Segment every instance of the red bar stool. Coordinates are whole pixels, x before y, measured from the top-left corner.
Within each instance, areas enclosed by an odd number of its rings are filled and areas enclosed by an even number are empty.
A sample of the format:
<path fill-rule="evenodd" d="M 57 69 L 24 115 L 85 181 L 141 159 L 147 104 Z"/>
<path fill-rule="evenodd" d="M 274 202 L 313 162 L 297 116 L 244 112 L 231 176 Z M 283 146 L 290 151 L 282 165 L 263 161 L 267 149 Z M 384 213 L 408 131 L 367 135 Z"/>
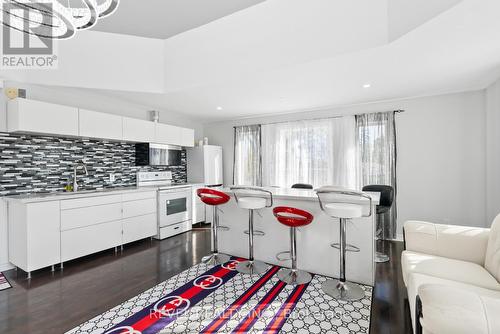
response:
<path fill-rule="evenodd" d="M 279 222 L 286 226 L 290 227 L 290 258 L 292 262 L 292 266 L 291 269 L 283 268 L 278 272 L 278 278 L 282 281 L 288 284 L 297 285 L 304 284 L 310 282 L 313 277 L 307 272 L 297 269 L 296 246 L 296 228 L 308 225 L 313 221 L 313 215 L 306 211 L 290 207 L 279 206 L 273 209 L 273 213 Z"/>
<path fill-rule="evenodd" d="M 222 192 L 213 189 L 205 188 L 201 188 L 197 190 L 197 194 L 202 202 L 213 207 L 213 221 L 211 226 L 212 238 L 212 254 L 208 256 L 202 257 L 202 262 L 209 265 L 213 265 L 222 264 L 229 261 L 230 257 L 227 255 L 218 253 L 218 230 L 223 228 L 226 229 L 228 228 L 226 227 L 219 226 L 217 206 L 227 203 L 230 199 L 230 196 Z"/>

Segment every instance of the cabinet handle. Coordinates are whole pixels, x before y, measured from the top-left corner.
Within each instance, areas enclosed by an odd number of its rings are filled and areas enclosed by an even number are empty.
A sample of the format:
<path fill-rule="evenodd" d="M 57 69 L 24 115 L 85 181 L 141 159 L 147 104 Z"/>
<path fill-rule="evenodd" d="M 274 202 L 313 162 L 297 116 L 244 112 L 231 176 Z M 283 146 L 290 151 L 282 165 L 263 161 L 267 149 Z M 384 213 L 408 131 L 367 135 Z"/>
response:
<path fill-rule="evenodd" d="M 179 227 L 175 227 L 174 230 L 181 228 Z"/>

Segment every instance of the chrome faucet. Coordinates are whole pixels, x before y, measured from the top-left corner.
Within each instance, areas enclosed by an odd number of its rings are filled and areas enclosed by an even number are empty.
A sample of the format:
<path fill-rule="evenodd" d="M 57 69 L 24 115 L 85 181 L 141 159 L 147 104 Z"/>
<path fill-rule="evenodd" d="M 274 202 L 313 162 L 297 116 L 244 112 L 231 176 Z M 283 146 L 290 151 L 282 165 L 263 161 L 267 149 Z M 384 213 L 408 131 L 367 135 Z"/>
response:
<path fill-rule="evenodd" d="M 84 168 L 83 169 L 85 173 L 85 175 L 88 175 L 88 171 L 86 165 L 83 160 L 79 160 L 81 161 L 77 161 L 73 168 L 73 187 L 72 191 L 75 192 L 79 191 L 78 190 L 77 175 L 77 171 L 80 166 Z"/>

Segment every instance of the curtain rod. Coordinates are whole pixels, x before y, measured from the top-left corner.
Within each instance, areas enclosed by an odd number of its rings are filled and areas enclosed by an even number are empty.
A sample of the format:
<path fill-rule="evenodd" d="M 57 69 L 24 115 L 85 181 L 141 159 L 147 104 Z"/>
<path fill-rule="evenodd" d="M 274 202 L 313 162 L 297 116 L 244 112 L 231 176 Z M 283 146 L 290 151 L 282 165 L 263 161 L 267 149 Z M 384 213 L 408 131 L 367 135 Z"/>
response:
<path fill-rule="evenodd" d="M 341 118 L 346 116 L 350 116 L 351 115 L 336 115 L 338 116 L 325 117 L 311 118 L 298 120 L 282 121 L 271 122 L 263 123 L 259 123 L 249 124 L 234 126 L 232 127 L 234 128 L 242 126 L 264 125 L 268 125 L 275 124 L 293 122 L 302 121 L 310 121 L 319 120 L 332 119 Z M 392 111 L 395 113 L 401 113 L 405 112 L 404 108 Z M 362 115 L 364 114 L 355 114 L 351 116 L 356 116 Z M 379 113 L 377 112 L 372 112 L 375 113 Z"/>

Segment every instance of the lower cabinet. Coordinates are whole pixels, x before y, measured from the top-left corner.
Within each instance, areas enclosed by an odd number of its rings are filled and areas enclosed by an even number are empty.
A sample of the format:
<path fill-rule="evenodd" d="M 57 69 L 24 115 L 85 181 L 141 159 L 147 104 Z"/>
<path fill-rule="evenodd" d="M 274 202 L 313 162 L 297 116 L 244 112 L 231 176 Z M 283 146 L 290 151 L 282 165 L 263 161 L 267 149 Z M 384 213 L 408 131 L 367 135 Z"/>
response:
<path fill-rule="evenodd" d="M 9 203 L 8 215 L 9 251 L 9 261 L 18 267 L 27 272 L 52 265 L 60 262 L 60 205 L 58 200 L 53 202 L 31 203 Z"/>
<path fill-rule="evenodd" d="M 157 218 L 156 213 L 135 217 L 124 219 L 122 220 L 123 234 L 123 243 L 125 244 L 134 241 L 153 236 L 157 234 Z"/>
<path fill-rule="evenodd" d="M 78 228 L 61 232 L 61 261 L 63 262 L 111 248 L 122 244 L 122 221 L 117 221 L 88 226 L 82 228 Z"/>
<path fill-rule="evenodd" d="M 150 192 L 128 193 L 121 195 L 105 195 L 75 199 L 27 203 L 13 200 L 8 202 L 9 222 L 9 262 L 28 272 L 95 253 L 131 242 L 157 235 L 156 191 Z"/>

